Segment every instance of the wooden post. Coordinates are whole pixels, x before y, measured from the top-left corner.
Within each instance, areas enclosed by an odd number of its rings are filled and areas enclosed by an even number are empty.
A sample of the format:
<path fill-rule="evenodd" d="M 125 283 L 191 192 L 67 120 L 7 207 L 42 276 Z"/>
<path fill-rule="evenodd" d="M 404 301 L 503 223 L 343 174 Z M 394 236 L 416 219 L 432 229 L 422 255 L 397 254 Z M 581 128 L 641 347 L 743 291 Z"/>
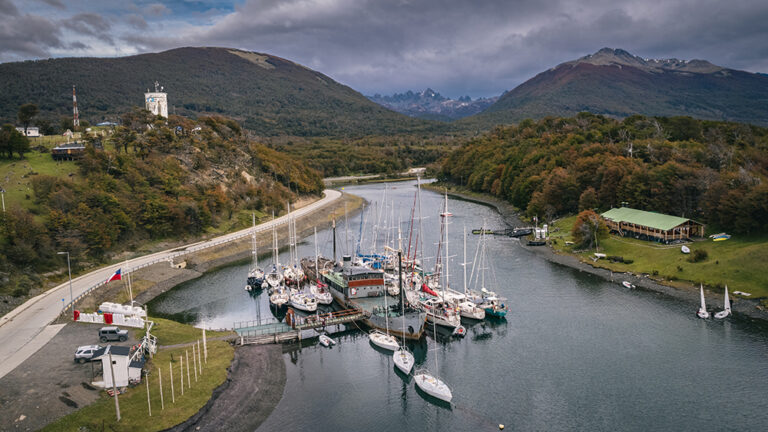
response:
<path fill-rule="evenodd" d="M 187 366 L 186 368 L 188 381 L 188 388 L 191 389 L 191 385 L 190 370 L 189 372 L 190 366 L 189 359 L 188 350 L 185 349 L 186 358 L 186 362 Z"/>
<path fill-rule="evenodd" d="M 175 397 L 173 381 L 172 370 L 172 364 L 170 361 L 169 363 L 170 379 L 170 383 L 172 395 L 172 403 L 175 404 Z"/>
<path fill-rule="evenodd" d="M 200 375 L 202 376 L 202 358 L 200 348 L 200 340 L 197 341 L 198 350 L 197 348 L 198 359 L 198 363 Z"/>
<path fill-rule="evenodd" d="M 207 365 L 207 346 L 206 331 L 204 327 L 203 330 L 203 342 L 204 356 L 204 360 Z"/>
<path fill-rule="evenodd" d="M 151 403 L 150 398 L 149 383 L 148 376 L 149 375 L 145 376 L 146 388 L 147 392 L 148 412 L 150 417 L 152 416 L 151 411 Z"/>
<path fill-rule="evenodd" d="M 180 356 L 179 360 L 180 362 L 180 372 L 181 392 L 182 397 L 184 394 L 184 385 L 183 374 L 184 376 L 183 369 L 183 360 L 184 360 L 183 356 Z"/>
<path fill-rule="evenodd" d="M 192 345 L 193 351 L 193 357 L 192 355 L 193 361 L 193 366 L 195 381 L 196 382 L 198 381 L 197 372 L 198 372 L 197 363 L 196 353 L 195 348 L 195 344 Z"/>
<path fill-rule="evenodd" d="M 164 410 L 164 402 L 163 396 L 162 379 L 161 370 L 159 367 L 158 369 L 159 387 L 161 403 L 161 410 Z"/>

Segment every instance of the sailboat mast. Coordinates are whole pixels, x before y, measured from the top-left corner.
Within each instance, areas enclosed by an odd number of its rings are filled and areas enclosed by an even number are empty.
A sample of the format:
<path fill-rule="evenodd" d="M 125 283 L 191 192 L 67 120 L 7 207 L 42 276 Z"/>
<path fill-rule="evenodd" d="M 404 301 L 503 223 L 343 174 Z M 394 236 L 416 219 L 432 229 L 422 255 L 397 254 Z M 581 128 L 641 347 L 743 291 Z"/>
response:
<path fill-rule="evenodd" d="M 272 217 L 272 222 L 273 222 L 272 226 L 273 248 L 273 263 L 276 267 L 277 266 L 278 262 L 277 239 L 276 234 L 275 216 L 273 210 Z"/>
<path fill-rule="evenodd" d="M 419 247 L 420 245 L 421 269 L 422 282 L 424 278 L 424 270 L 425 266 L 423 253 L 424 253 L 423 239 L 422 216 L 420 186 L 420 178 L 421 177 L 417 176 L 417 188 L 418 200 L 419 222 L 419 231 L 418 240 L 420 243 Z"/>
<path fill-rule="evenodd" d="M 466 267 L 468 263 L 466 261 L 466 253 L 467 255 L 466 246 L 466 224 L 463 227 L 463 265 L 462 263 L 463 269 L 463 284 L 465 296 L 468 292 L 467 287 L 467 271 Z"/>
<path fill-rule="evenodd" d="M 333 262 L 334 266 L 336 265 L 337 261 L 337 254 L 336 233 L 336 226 L 335 217 L 332 221 L 333 252 Z"/>
<path fill-rule="evenodd" d="M 447 205 L 448 203 L 447 190 L 446 188 L 445 195 L 444 220 L 444 224 L 445 228 L 444 230 L 445 236 L 445 262 L 443 263 L 442 270 L 445 274 L 444 279 L 445 283 L 443 289 L 443 300 L 445 300 L 446 291 L 448 288 L 449 283 L 448 264 L 449 257 L 448 250 L 448 217 L 449 215 Z"/>
<path fill-rule="evenodd" d="M 315 277 L 318 281 L 319 280 L 318 259 L 318 252 L 317 233 L 317 229 L 315 226 L 314 230 L 314 234 L 315 254 Z"/>
<path fill-rule="evenodd" d="M 258 256 L 257 251 L 256 230 L 255 217 L 255 213 L 252 213 L 252 225 L 253 223 L 252 232 L 252 244 L 253 262 L 254 268 L 258 268 Z"/>

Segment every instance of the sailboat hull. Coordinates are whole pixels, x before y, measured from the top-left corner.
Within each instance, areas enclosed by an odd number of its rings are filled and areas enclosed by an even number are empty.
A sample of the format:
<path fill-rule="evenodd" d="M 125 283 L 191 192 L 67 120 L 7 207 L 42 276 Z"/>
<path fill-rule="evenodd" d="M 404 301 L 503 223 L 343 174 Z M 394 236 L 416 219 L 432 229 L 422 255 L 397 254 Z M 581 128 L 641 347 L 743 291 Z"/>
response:
<path fill-rule="evenodd" d="M 427 373 L 420 373 L 414 376 L 414 381 L 419 388 L 427 394 L 431 396 L 446 402 L 451 402 L 452 398 L 452 393 L 446 384 L 437 378 Z"/>

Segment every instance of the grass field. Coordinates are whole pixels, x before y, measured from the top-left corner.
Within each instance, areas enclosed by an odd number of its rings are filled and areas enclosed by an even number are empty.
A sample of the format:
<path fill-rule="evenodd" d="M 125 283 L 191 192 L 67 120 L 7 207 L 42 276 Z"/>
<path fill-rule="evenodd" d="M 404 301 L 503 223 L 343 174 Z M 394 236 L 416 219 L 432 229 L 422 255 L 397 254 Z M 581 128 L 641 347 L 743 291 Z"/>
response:
<path fill-rule="evenodd" d="M 58 177 L 78 179 L 79 175 L 76 163 L 71 161 L 57 162 L 53 160 L 50 153 L 42 153 L 34 151 L 26 154 L 24 160 L 15 159 L 9 160 L 0 158 L 0 185 L 5 191 L 5 202 L 6 208 L 20 207 L 28 209 L 34 208 L 34 195 L 30 181 L 32 176 L 36 174 L 44 174 Z"/>
<path fill-rule="evenodd" d="M 186 343 L 194 342 L 202 338 L 202 331 L 189 325 L 182 324 L 174 321 L 161 318 L 149 317 L 155 324 L 150 332 L 158 338 L 158 343 L 165 346 Z M 235 332 L 228 332 L 206 331 L 206 338 L 212 338 L 222 336 L 235 336 Z"/>
<path fill-rule="evenodd" d="M 118 397 L 122 420 L 116 421 L 114 400 L 104 392 L 99 400 L 62 419 L 47 426 L 43 431 L 80 431 L 84 430 L 129 431 L 154 431 L 166 429 L 182 422 L 190 417 L 202 408 L 211 397 L 213 390 L 226 380 L 227 371 L 234 354 L 234 348 L 225 341 L 208 341 L 208 361 L 202 364 L 202 374 L 199 374 L 196 382 L 194 372 L 190 369 L 191 388 L 187 380 L 187 351 L 192 364 L 192 348 L 188 347 L 162 349 L 150 360 L 145 368 L 148 373 L 152 417 L 148 416 L 147 389 L 145 381 Z M 184 365 L 184 395 L 181 395 L 180 366 L 182 357 Z M 175 404 L 172 400 L 169 366 L 173 368 Z M 161 408 L 159 377 L 161 373 L 164 409 Z"/>
<path fill-rule="evenodd" d="M 754 236 L 734 236 L 727 241 L 715 242 L 708 239 L 694 242 L 688 245 L 691 251 L 702 250 L 707 252 L 708 258 L 702 262 L 692 263 L 688 261 L 689 255 L 681 253 L 680 245 L 663 245 L 656 243 L 611 235 L 599 244 L 600 252 L 610 256 L 618 256 L 635 261 L 631 264 L 613 263 L 606 260 L 598 260 L 594 265 L 621 272 L 646 273 L 665 280 L 675 285 L 679 282 L 702 283 L 707 287 L 719 289 L 727 284 L 731 292 L 735 290 L 751 293 L 751 298 L 768 297 L 768 272 L 765 271 L 768 260 L 768 235 Z M 575 254 L 584 260 L 592 259 L 595 250 L 574 253 L 573 246 L 565 246 L 565 241 L 571 241 L 570 232 L 576 216 L 559 220 L 552 226 L 560 230 L 550 234 L 555 241 L 554 247 L 557 251 Z"/>

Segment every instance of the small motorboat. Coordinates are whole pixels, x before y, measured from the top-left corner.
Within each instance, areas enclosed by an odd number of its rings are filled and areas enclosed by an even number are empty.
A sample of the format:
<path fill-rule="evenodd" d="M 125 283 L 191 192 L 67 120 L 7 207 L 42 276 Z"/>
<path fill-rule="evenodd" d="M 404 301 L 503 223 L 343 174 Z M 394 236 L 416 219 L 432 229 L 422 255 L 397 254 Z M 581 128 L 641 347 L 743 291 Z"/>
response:
<path fill-rule="evenodd" d="M 250 292 L 252 289 L 253 288 L 249 285 L 245 285 L 244 290 L 248 292 Z"/>
<path fill-rule="evenodd" d="M 700 307 L 697 312 L 697 316 L 700 318 L 704 319 L 708 319 L 710 316 L 710 314 L 706 309 L 705 299 L 703 291 L 703 285 L 700 285 Z"/>
<path fill-rule="evenodd" d="M 632 289 L 636 288 L 636 286 L 628 281 L 623 281 L 622 284 L 625 288 Z"/>
<path fill-rule="evenodd" d="M 461 326 L 456 327 L 453 332 L 452 335 L 458 337 L 464 337 L 466 334 L 466 329 L 465 327 L 460 325 Z"/>
<path fill-rule="evenodd" d="M 725 233 L 721 233 L 717 234 L 715 234 L 708 236 L 714 241 L 723 241 L 728 240 L 731 236 Z"/>
<path fill-rule="evenodd" d="M 681 245 L 681 252 L 684 254 L 689 254 L 691 252 L 689 248 L 687 246 L 683 245 L 682 247 Z"/>
<path fill-rule="evenodd" d="M 319 337 L 319 341 L 323 346 L 328 347 L 335 344 L 337 343 L 331 338 L 325 334 L 321 334 Z"/>

